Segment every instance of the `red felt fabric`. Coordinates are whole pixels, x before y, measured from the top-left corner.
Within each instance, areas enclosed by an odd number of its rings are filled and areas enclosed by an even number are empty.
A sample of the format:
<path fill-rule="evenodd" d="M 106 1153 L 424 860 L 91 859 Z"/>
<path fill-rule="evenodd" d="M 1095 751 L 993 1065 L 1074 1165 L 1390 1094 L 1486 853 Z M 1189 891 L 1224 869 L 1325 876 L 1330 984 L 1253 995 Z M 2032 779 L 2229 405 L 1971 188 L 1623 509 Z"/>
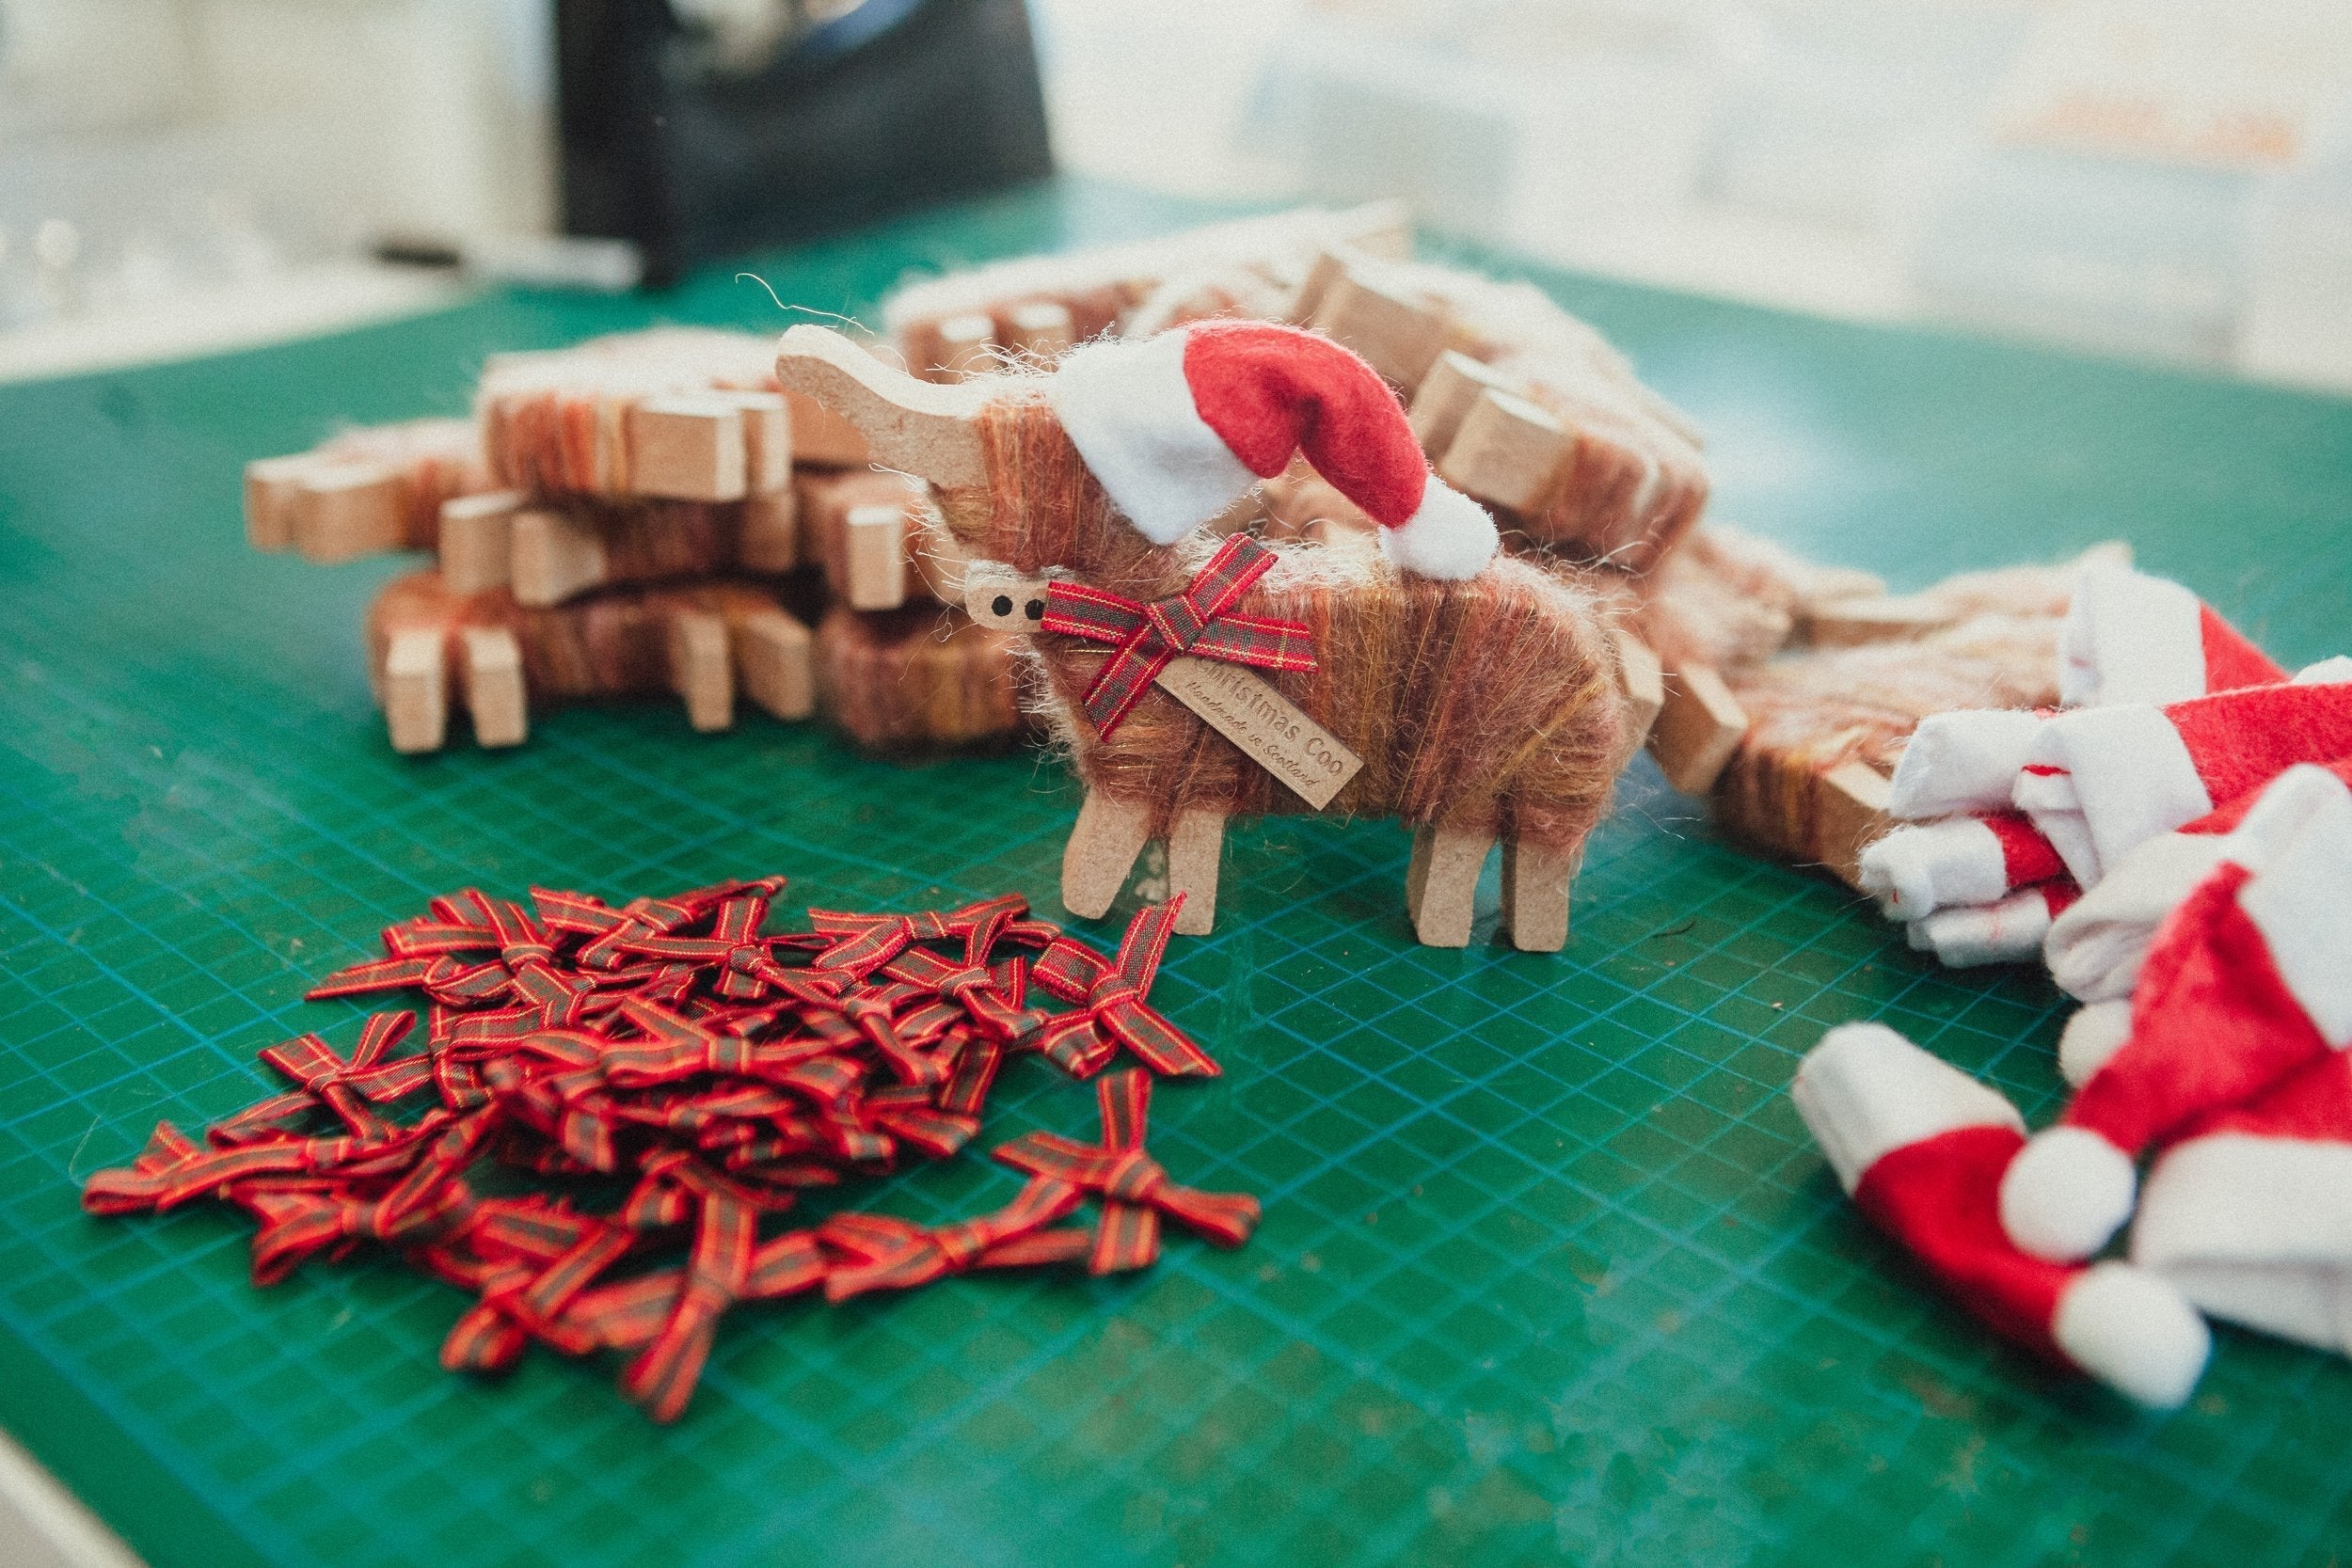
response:
<path fill-rule="evenodd" d="M 2213 812 L 2185 825 L 2178 831 L 2186 833 L 2215 835 L 2230 832 L 2239 826 L 2263 793 L 2262 786 L 2240 794 L 2225 801 Z M 2319 765 L 2352 786 L 2352 757 L 2345 757 Z"/>
<path fill-rule="evenodd" d="M 1998 1215 L 2000 1180 L 2024 1140 L 2019 1131 L 2002 1124 L 1963 1127 L 1891 1150 L 1868 1166 L 1855 1188 L 1853 1199 L 1865 1214 L 1911 1251 L 1960 1304 L 2001 1336 L 2061 1365 L 2073 1365 L 2055 1341 L 2051 1331 L 2059 1302 L 2081 1268 L 2047 1262 L 2020 1251 L 2009 1241 Z"/>
<path fill-rule="evenodd" d="M 2288 680 L 2288 673 L 2220 615 L 2200 601 L 2200 628 L 2208 693 L 2241 688 L 2279 684 Z"/>
<path fill-rule="evenodd" d="M 2169 1136 L 2205 1112 L 2244 1101 L 2329 1053 L 2327 1043 L 2280 975 L 2262 934 L 2238 905 L 2237 895 L 2250 876 L 2245 868 L 2225 862 L 2184 901 L 2156 931 L 2133 998 L 2131 1036 L 2077 1091 L 2061 1120 L 2094 1131 L 2129 1156 Z"/>
<path fill-rule="evenodd" d="M 2169 705 L 2162 710 L 2182 739 L 2210 799 L 2217 803 L 2262 786 L 2291 766 L 2352 756 L 2352 684 L 2296 686 L 2288 683 L 2227 691 Z"/>
<path fill-rule="evenodd" d="M 1299 452 L 1319 474 L 1384 527 L 1400 526 L 1420 509 L 1428 468 L 1398 397 L 1369 365 L 1351 351 L 1319 335 L 1276 325 L 1233 321 L 1189 327 L 1183 368 L 1198 414 L 1247 467 L 1263 478 L 1279 474 Z"/>
<path fill-rule="evenodd" d="M 2297 1070 L 2272 1088 L 2242 1105 L 2233 1105 L 2201 1118 L 2184 1134 L 2184 1139 L 2227 1133 L 2333 1143 L 2352 1142 L 2352 1053 L 2333 1052 Z"/>
<path fill-rule="evenodd" d="M 1994 835 L 2002 854 L 2007 886 L 2012 890 L 2045 880 L 2064 873 L 2064 863 L 2049 841 L 2022 812 L 2007 811 L 1988 814 L 1980 819 Z"/>

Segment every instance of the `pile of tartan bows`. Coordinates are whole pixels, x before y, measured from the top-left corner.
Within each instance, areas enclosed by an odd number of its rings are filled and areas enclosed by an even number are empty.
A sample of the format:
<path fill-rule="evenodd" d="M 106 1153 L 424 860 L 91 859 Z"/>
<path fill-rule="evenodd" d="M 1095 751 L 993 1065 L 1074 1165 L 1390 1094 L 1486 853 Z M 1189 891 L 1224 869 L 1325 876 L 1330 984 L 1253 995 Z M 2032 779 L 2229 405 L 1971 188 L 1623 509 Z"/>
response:
<path fill-rule="evenodd" d="M 1098 1275 L 1152 1263 L 1164 1217 L 1226 1247 L 1246 1242 L 1260 1215 L 1255 1198 L 1177 1186 L 1143 1144 L 1153 1075 L 1216 1075 L 1218 1066 L 1147 1001 L 1182 899 L 1139 911 L 1109 959 L 1004 895 L 940 913 L 859 914 L 811 910 L 808 931 L 762 933 L 782 877 L 612 906 L 579 894 L 534 889 L 528 905 L 465 890 L 383 931 L 386 957 L 330 975 L 311 999 L 421 991 L 428 1003 L 422 1053 L 394 1054 L 416 1032 L 414 1012 L 374 1012 L 347 1055 L 308 1034 L 260 1053 L 291 1086 L 191 1138 L 165 1121 L 133 1165 L 94 1174 L 83 1200 L 94 1214 L 162 1212 L 203 1196 L 235 1205 L 255 1219 L 254 1278 L 268 1285 L 317 1255 L 339 1259 L 372 1243 L 476 1296 L 441 1348 L 445 1368 L 489 1372 L 514 1366 L 534 1340 L 566 1354 L 628 1354 L 620 1385 L 658 1420 L 675 1419 L 691 1397 L 721 1318 L 735 1304 L 819 1291 L 830 1301 L 923 1285 L 968 1270 L 1078 1262 Z M 803 1193 L 956 1154 L 976 1136 L 1001 1067 L 1019 1053 L 1041 1054 L 1074 1078 L 1097 1078 L 1100 1142 L 1032 1132 L 993 1150 L 1028 1181 L 1002 1210 L 935 1227 L 876 1212 L 836 1212 L 807 1227 L 777 1226 Z M 1094 1225 L 1063 1225 L 1090 1197 Z M 1105 1073 L 1123 1052 L 1140 1066 Z"/>

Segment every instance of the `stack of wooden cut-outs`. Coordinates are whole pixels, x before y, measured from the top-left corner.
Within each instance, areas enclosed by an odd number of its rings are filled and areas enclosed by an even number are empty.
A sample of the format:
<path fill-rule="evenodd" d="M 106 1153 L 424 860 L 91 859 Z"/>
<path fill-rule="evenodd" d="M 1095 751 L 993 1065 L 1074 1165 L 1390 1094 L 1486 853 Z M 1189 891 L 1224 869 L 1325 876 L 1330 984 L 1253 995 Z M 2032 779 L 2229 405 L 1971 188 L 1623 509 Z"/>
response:
<path fill-rule="evenodd" d="M 367 615 L 370 669 L 396 751 L 423 752 L 443 745 L 452 709 L 466 711 L 479 745 L 510 747 L 526 739 L 532 707 L 558 701 L 675 693 L 698 731 L 728 728 L 740 695 L 782 719 L 803 719 L 818 706 L 863 743 L 880 747 L 986 740 L 1019 727 L 1005 639 L 972 626 L 953 605 L 953 578 L 925 554 L 929 496 L 914 481 L 872 470 L 862 437 L 815 404 L 776 389 L 770 337 L 668 327 L 596 340 L 567 350 L 496 356 L 484 370 L 472 420 L 432 420 L 343 432 L 310 452 L 251 463 L 246 476 L 248 539 L 327 563 L 390 549 L 431 551 L 435 565 L 388 583 Z"/>

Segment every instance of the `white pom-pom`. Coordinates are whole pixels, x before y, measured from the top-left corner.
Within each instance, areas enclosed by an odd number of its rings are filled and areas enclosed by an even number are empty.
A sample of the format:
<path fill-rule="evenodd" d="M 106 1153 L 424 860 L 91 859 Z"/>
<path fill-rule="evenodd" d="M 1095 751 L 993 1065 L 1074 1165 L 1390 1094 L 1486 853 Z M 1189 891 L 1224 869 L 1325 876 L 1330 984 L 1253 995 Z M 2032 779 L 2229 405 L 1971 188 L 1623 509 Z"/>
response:
<path fill-rule="evenodd" d="M 1475 577 L 1499 549 L 1499 532 L 1491 517 L 1478 503 L 1431 475 L 1427 481 L 1420 507 L 1405 524 L 1380 530 L 1381 552 L 1400 569 L 1424 578 L 1455 580 Z"/>
<path fill-rule="evenodd" d="M 2084 1006 L 2072 1016 L 2062 1033 L 2058 1048 L 2059 1071 L 2070 1085 L 2079 1087 L 2129 1038 L 2131 1031 L 2131 1005 L 2128 997 Z"/>
<path fill-rule="evenodd" d="M 2131 1213 L 2136 1193 L 2136 1175 L 2131 1161 L 2104 1137 L 2084 1128 L 2059 1125 L 2033 1136 L 2010 1163 L 2000 1186 L 1999 1202 L 2001 1221 L 2011 1242 L 2026 1253 L 2051 1261 L 2074 1262 L 2098 1251 Z"/>
<path fill-rule="evenodd" d="M 2142 1405 L 2169 1409 L 2185 1403 L 2201 1375 L 2210 1352 L 2210 1335 L 2201 1318 L 2174 1289 L 2156 1276 L 2124 1263 L 2111 1261 L 2095 1264 L 2069 1287 L 2061 1298 L 2052 1327 L 2053 1338 L 2084 1370 Z"/>

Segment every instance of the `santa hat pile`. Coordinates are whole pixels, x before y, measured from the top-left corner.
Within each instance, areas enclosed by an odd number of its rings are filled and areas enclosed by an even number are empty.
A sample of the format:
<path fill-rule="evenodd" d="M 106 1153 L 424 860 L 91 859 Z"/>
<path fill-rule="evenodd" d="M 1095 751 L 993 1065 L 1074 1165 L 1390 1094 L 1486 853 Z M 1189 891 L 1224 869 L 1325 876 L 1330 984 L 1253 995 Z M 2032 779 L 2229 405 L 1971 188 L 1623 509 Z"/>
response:
<path fill-rule="evenodd" d="M 2110 562 L 2092 562 L 2080 572 L 2060 639 L 2059 690 L 2072 705 L 2061 709 L 1959 711 L 1931 716 L 1916 727 L 1892 778 L 1888 812 L 1904 824 L 1863 850 L 1859 881 L 1891 919 L 1907 923 L 1911 943 L 1954 966 L 2026 958 L 2048 948 L 2056 933 L 2088 922 L 2074 911 L 2142 843 L 2244 810 L 2256 792 L 2290 766 L 2352 754 L 2352 660 L 2333 659 L 2293 678 L 2186 588 Z M 2177 852 L 2163 879 L 2177 900 L 2181 870 L 2211 863 L 2193 850 Z"/>
<path fill-rule="evenodd" d="M 2062 1367 L 2089 1373 L 2145 1405 L 2172 1406 L 2184 1402 L 2201 1371 L 2210 1344 L 2204 1325 L 2177 1291 L 2145 1271 L 2125 1263 L 2058 1264 L 2023 1253 L 2004 1233 L 1995 1210 L 2002 1174 L 2025 1141 L 2022 1120 L 2007 1100 L 1880 1024 L 1859 1023 L 1834 1029 L 1800 1065 L 1791 1092 L 1801 1116 L 1857 1208 L 1910 1252 L 1961 1304 L 1997 1333 Z"/>
<path fill-rule="evenodd" d="M 1326 337 L 1289 326 L 1251 321 L 1208 321 L 1138 340 L 1104 339 L 1085 344 L 1061 358 L 1047 388 L 1053 409 L 1082 460 L 1120 512 L 1153 544 L 1169 545 L 1220 513 L 1263 480 L 1280 474 L 1296 454 L 1378 524 L 1382 554 L 1405 572 L 1455 580 L 1476 576 L 1499 549 L 1498 529 L 1485 509 L 1432 474 L 1397 395 L 1361 357 Z"/>
<path fill-rule="evenodd" d="M 1947 714 L 1922 724 L 1893 782 L 1894 810 L 1919 817 L 1866 850 L 1862 877 L 1883 909 L 1951 962 L 2042 953 L 2061 986 L 2087 1003 L 2064 1029 L 2059 1067 L 2076 1091 L 2057 1124 L 1994 1155 L 1988 1132 L 1964 1180 L 1959 1157 L 1932 1140 L 1905 1158 L 1933 1164 L 1947 1198 L 1942 1213 L 1899 1224 L 1865 1203 L 1976 1310 L 2013 1338 L 2039 1342 L 1980 1300 L 1985 1280 L 2023 1281 L 2026 1265 L 2091 1273 L 2122 1265 L 2090 1262 L 2135 1213 L 2133 1265 L 2209 1314 L 2352 1354 L 2352 664 L 2333 659 L 2292 678 L 2179 586 L 2104 564 L 2086 570 L 2061 645 L 2061 691 L 2075 706 L 2052 712 Z M 1814 1110 L 1832 1054 L 1799 1072 L 1798 1105 L 1859 1203 L 1865 1189 Z M 2131 1391 L 2123 1380 L 2073 1353 L 2063 1357 Z M 2157 1157 L 2143 1195 L 2137 1163 Z"/>
<path fill-rule="evenodd" d="M 2208 870 L 2158 925 L 2129 995 L 2085 1006 L 2066 1029 L 2060 1062 L 2076 1092 L 2055 1125 L 2028 1138 L 2006 1101 L 1877 1025 L 1835 1029 L 1800 1068 L 1791 1096 L 1847 1191 L 1970 1308 L 2005 1336 L 2103 1379 L 2143 1403 L 2179 1403 L 2204 1355 L 2158 1299 L 2188 1303 L 2217 1317 L 2352 1353 L 2352 766 L 2293 768 L 2262 792 L 2227 832 L 2201 835 L 2214 847 Z M 2090 1261 L 2135 1212 L 2137 1158 L 2160 1150 L 2133 1228 L 2129 1265 Z"/>

